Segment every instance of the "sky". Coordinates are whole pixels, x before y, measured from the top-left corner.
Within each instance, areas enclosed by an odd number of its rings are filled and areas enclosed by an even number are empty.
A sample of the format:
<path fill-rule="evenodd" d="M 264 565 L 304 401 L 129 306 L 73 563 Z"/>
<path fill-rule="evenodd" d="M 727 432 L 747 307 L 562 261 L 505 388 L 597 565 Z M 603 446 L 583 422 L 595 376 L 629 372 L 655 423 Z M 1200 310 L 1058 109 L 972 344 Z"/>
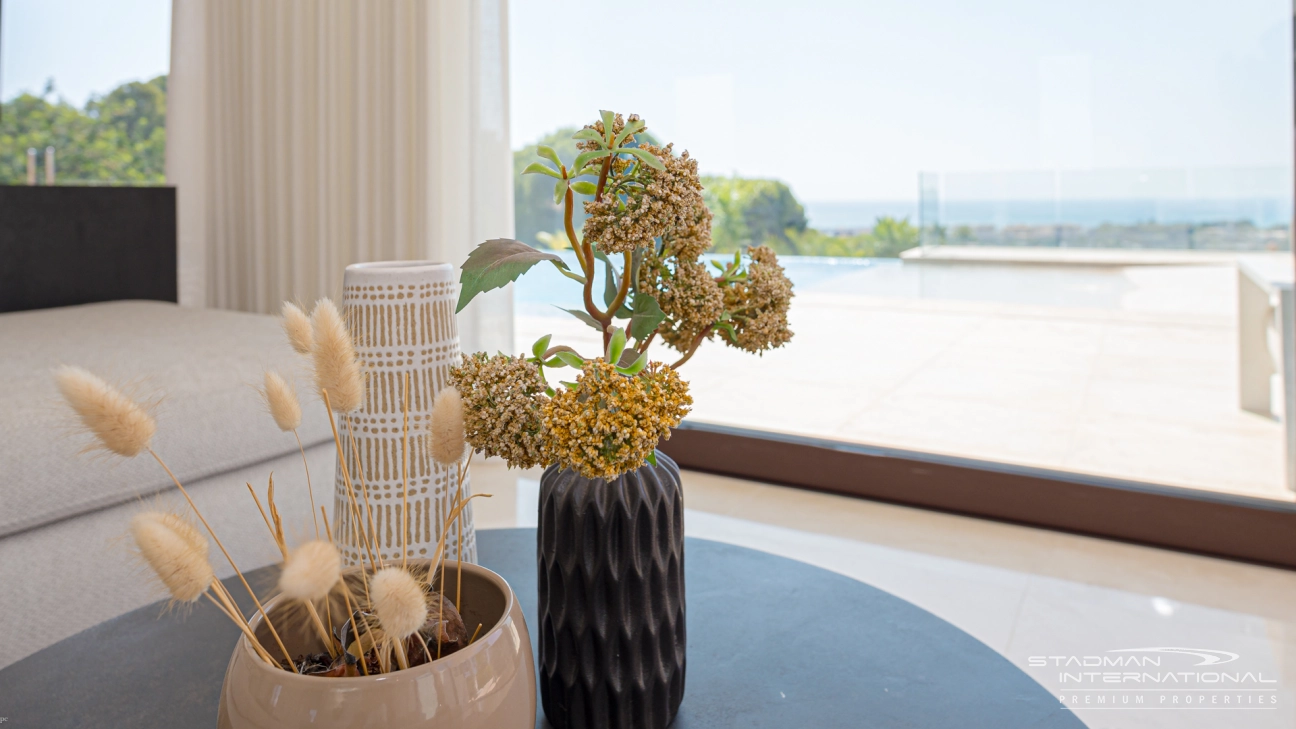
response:
<path fill-rule="evenodd" d="M 917 199 L 919 170 L 973 171 L 1240 166 L 1291 166 L 1293 152 L 1291 0 L 952 0 L 837 2 L 826 0 L 744 0 L 740 2 L 657 0 L 647 14 L 609 22 L 605 4 L 586 0 L 516 0 L 511 3 L 511 133 L 515 148 L 563 125 L 588 123 L 601 108 L 640 113 L 659 137 L 691 151 L 705 172 L 782 178 L 803 201 Z"/>
<path fill-rule="evenodd" d="M 23 92 L 41 94 L 48 78 L 54 78 L 55 94 L 80 107 L 93 94 L 102 94 L 127 81 L 149 79 L 169 71 L 171 0 L 0 0 L 0 98 L 8 100 Z"/>
<path fill-rule="evenodd" d="M 559 127 L 592 121 L 600 108 L 640 113 L 659 137 L 691 151 L 706 172 L 779 178 L 805 201 L 917 200 L 919 171 L 974 172 L 1110 168 L 1291 167 L 1293 129 L 1291 8 L 1288 0 L 950 0 L 839 2 L 828 0 L 661 0 L 608 21 L 607 5 L 589 0 L 511 0 L 510 9 L 511 138 L 517 148 Z M 151 78 L 169 67 L 170 0 L 4 0 L 0 5 L 0 98 L 40 91 L 53 76 L 57 94 L 76 105 L 125 81 Z M 601 47 L 589 39 L 609 37 Z"/>

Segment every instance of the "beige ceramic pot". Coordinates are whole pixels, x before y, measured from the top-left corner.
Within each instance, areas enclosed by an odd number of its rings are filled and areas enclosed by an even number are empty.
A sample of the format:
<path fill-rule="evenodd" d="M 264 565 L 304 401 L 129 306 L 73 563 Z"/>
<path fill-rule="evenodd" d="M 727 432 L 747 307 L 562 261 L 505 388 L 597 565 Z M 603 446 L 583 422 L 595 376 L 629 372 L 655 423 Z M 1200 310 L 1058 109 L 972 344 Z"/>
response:
<path fill-rule="evenodd" d="M 498 574 L 474 564 L 463 564 L 463 617 L 466 625 L 483 624 L 481 636 L 467 648 L 428 664 L 379 676 L 348 678 L 328 678 L 301 676 L 273 668 L 257 657 L 246 637 L 239 640 L 226 672 L 218 713 L 218 729 L 315 729 L 319 727 L 379 729 L 453 728 L 458 729 L 532 729 L 536 715 L 536 681 L 530 639 L 521 608 L 510 586 Z M 303 637 L 284 636 L 290 653 L 317 651 L 319 645 L 308 645 Z M 447 574 L 453 576 L 456 563 L 447 561 Z M 276 614 L 272 601 L 265 606 L 272 616 Z"/>

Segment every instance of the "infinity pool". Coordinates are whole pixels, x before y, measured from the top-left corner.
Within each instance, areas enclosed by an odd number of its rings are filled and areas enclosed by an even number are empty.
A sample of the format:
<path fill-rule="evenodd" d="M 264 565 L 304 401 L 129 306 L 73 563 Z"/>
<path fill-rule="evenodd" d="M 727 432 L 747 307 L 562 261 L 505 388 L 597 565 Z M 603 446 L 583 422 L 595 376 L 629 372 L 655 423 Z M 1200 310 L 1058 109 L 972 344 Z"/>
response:
<path fill-rule="evenodd" d="M 831 258 L 786 256 L 781 259 L 797 293 L 886 298 L 943 300 L 1123 310 L 1170 310 L 1186 314 L 1225 314 L 1232 310 L 1232 292 L 1220 290 L 1232 281 L 1218 266 L 1112 266 L 909 263 L 893 258 Z M 540 264 L 515 285 L 515 307 L 520 316 L 568 316 L 559 308 L 581 308 L 581 286 L 559 274 L 551 265 Z M 561 253 L 573 270 L 579 269 L 574 255 L 569 251 Z M 603 292 L 602 274 L 596 275 L 596 292 Z"/>

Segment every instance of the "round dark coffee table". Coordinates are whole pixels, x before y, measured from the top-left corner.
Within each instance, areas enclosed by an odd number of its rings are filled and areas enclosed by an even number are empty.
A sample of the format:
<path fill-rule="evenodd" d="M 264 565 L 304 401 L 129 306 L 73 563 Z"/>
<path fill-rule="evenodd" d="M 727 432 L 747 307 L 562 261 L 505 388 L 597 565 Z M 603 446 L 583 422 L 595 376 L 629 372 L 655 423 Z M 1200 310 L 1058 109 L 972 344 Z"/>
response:
<path fill-rule="evenodd" d="M 722 543 L 689 538 L 686 549 L 688 617 L 688 661 L 685 699 L 673 727 L 684 729 L 711 727 L 773 728 L 946 727 L 999 729 L 1085 726 L 1035 681 L 988 647 L 944 621 L 896 597 L 849 578 L 805 564 Z M 86 630 L 0 671 L 0 714 L 12 727 L 78 728 L 90 726 L 171 729 L 214 726 L 223 674 L 238 633 L 225 617 L 204 603 L 186 617 L 160 616 L 160 605 L 145 607 Z M 478 533 L 480 563 L 506 577 L 521 598 L 535 642 L 536 534 L 534 529 L 483 530 Z M 274 567 L 250 573 L 256 588 L 267 593 L 275 581 Z M 548 726 L 540 715 L 536 727 Z"/>

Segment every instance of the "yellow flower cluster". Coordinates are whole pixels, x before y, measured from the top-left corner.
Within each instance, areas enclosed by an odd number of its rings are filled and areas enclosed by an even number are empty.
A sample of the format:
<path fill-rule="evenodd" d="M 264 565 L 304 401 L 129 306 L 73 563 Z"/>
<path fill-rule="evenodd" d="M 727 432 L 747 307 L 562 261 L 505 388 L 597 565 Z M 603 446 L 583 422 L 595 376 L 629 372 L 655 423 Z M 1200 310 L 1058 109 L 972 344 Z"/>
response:
<path fill-rule="evenodd" d="M 602 360 L 586 361 L 576 389 L 565 389 L 548 400 L 543 409 L 543 422 L 548 435 L 547 447 L 551 456 L 561 464 L 588 478 L 610 479 L 641 466 L 660 441 L 669 438 L 670 432 L 689 411 L 692 404 L 687 385 L 672 368 L 655 362 L 635 377 L 618 374 L 614 366 Z"/>

